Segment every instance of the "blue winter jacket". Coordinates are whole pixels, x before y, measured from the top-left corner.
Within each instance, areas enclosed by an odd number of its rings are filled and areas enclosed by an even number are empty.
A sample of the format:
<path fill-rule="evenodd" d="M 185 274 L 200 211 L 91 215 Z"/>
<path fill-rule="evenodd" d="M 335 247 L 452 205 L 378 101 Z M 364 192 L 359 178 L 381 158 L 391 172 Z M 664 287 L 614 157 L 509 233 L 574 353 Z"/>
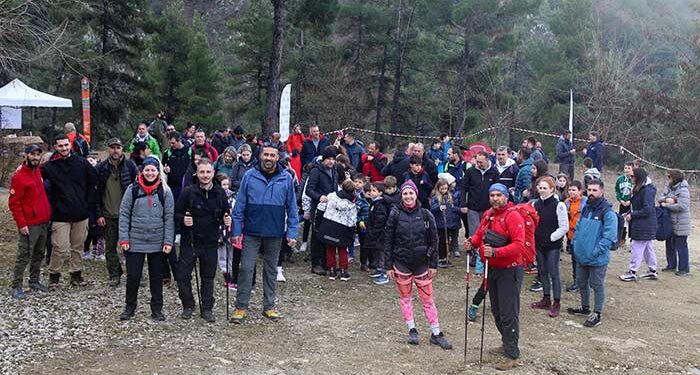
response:
<path fill-rule="evenodd" d="M 532 167 L 533 159 L 529 158 L 519 166 L 519 170 L 515 182 L 515 188 L 514 199 L 516 203 L 527 202 L 528 198 L 523 198 L 523 192 L 528 189 L 529 189 L 532 181 Z"/>
<path fill-rule="evenodd" d="M 599 266 L 608 265 L 610 258 L 610 249 L 617 240 L 617 216 L 614 212 L 610 203 L 604 198 L 594 200 L 589 198 L 586 203 L 575 229 L 573 241 L 573 249 L 576 262 L 584 266 Z"/>
<path fill-rule="evenodd" d="M 655 208 L 655 201 L 656 189 L 649 179 L 644 186 L 635 194 L 633 194 L 631 201 L 631 219 L 629 223 L 630 239 L 643 241 L 656 239 L 657 224 L 657 220 Z"/>
<path fill-rule="evenodd" d="M 297 238 L 298 234 L 299 221 L 293 177 L 280 166 L 271 178 L 269 182 L 260 170 L 259 164 L 244 174 L 236 200 L 233 213 L 233 237 L 242 234 L 260 237 Z"/>
<path fill-rule="evenodd" d="M 586 153 L 586 157 L 591 158 L 593 162 L 594 167 L 596 167 L 601 172 L 603 168 L 604 152 L 604 146 L 601 140 L 597 140 L 589 145 Z"/>
<path fill-rule="evenodd" d="M 352 145 L 344 144 L 344 146 L 347 152 L 350 163 L 354 167 L 356 171 L 362 171 L 361 159 L 363 154 L 365 154 L 365 151 L 360 141 L 356 140 Z"/>
<path fill-rule="evenodd" d="M 460 193 L 455 191 L 456 192 L 452 192 L 453 204 L 449 203 L 445 197 L 442 202 L 439 202 L 438 197 L 434 196 L 431 199 L 430 211 L 434 215 L 436 222 L 436 227 L 439 229 L 459 229 L 461 224 L 460 209 Z M 444 212 L 444 217 L 440 207 L 441 203 L 447 206 L 447 208 Z"/>
<path fill-rule="evenodd" d="M 428 151 L 427 153 L 428 159 L 429 159 L 434 162 L 443 162 L 447 159 L 445 159 L 445 154 L 442 149 L 435 149 L 431 147 Z"/>

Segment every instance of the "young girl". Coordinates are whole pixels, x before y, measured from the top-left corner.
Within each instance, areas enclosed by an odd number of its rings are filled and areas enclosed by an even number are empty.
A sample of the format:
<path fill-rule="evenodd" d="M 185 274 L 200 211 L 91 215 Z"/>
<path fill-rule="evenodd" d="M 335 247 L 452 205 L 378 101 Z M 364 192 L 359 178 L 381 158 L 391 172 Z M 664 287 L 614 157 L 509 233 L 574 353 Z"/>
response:
<path fill-rule="evenodd" d="M 432 333 L 430 342 L 444 349 L 452 349 L 452 346 L 441 331 L 438 319 L 438 313 L 433 296 L 432 281 L 437 273 L 437 230 L 434 217 L 427 209 L 422 208 L 418 200 L 418 187 L 409 179 L 400 188 L 402 200 L 400 205 L 392 208 L 386 227 L 384 248 L 385 266 L 389 278 L 396 281 L 402 314 L 409 331 L 408 344 L 418 345 L 418 333 L 415 327 L 412 299 L 412 290 L 414 282 L 426 316 L 430 324 Z"/>
<path fill-rule="evenodd" d="M 326 257 L 329 280 L 335 280 L 338 276 L 338 262 L 335 257 L 337 252 L 340 264 L 340 278 L 342 282 L 351 279 L 347 269 L 349 264 L 347 247 L 353 244 L 357 215 L 357 208 L 355 202 L 355 186 L 352 180 L 347 179 L 342 183 L 340 191 L 329 194 L 319 231 L 319 238 L 326 246 Z"/>
<path fill-rule="evenodd" d="M 576 263 L 573 246 L 573 241 L 574 233 L 582 212 L 588 199 L 583 194 L 583 186 L 581 182 L 577 180 L 573 180 L 569 185 L 568 190 L 568 197 L 565 202 L 568 211 L 569 223 L 569 230 L 567 234 L 567 252 L 569 252 L 571 256 L 572 268 L 572 275 L 573 283 L 566 288 L 567 292 L 574 292 L 578 290 L 578 286 L 576 280 Z"/>
<path fill-rule="evenodd" d="M 538 179 L 536 184 L 539 197 L 534 205 L 540 218 L 540 222 L 535 231 L 535 242 L 537 251 L 536 255 L 539 277 L 543 287 L 543 298 L 538 302 L 531 304 L 532 308 L 549 310 L 549 316 L 553 318 L 558 316 L 560 310 L 561 284 L 559 270 L 560 254 L 562 247 L 563 238 L 569 230 L 569 220 L 566 205 L 560 201 L 555 194 L 556 184 L 552 176 L 543 176 Z M 553 293 L 554 302 L 550 301 Z"/>
<path fill-rule="evenodd" d="M 234 254 L 233 247 L 225 237 L 222 232 L 217 250 L 219 266 L 224 278 L 224 286 L 234 290 L 238 287 L 231 276 L 231 274 Z M 230 190 L 230 179 L 228 175 L 224 174 L 219 174 L 215 177 L 224 190 L 228 199 L 228 202 L 232 211 L 235 204 L 235 199 L 233 191 Z M 240 261 L 240 255 L 239 258 L 239 263 Z M 240 253 L 240 248 L 238 252 Z"/>
<path fill-rule="evenodd" d="M 536 184 L 538 179 L 548 174 L 548 164 L 544 160 L 541 159 L 533 161 L 531 170 L 532 176 L 532 181 L 529 189 L 523 194 L 531 201 L 535 200 L 539 198 L 539 193 Z"/>
<path fill-rule="evenodd" d="M 559 173 L 557 176 L 556 185 L 556 194 L 561 202 L 565 202 L 568 196 L 569 178 L 567 174 L 563 173 Z"/>
<path fill-rule="evenodd" d="M 430 211 L 435 217 L 439 240 L 439 253 L 438 268 L 445 268 L 452 267 L 452 263 L 448 259 L 448 251 L 454 255 L 457 251 L 458 241 L 458 234 L 460 226 L 460 208 L 459 195 L 450 190 L 450 181 L 440 177 L 431 194 L 431 202 Z"/>

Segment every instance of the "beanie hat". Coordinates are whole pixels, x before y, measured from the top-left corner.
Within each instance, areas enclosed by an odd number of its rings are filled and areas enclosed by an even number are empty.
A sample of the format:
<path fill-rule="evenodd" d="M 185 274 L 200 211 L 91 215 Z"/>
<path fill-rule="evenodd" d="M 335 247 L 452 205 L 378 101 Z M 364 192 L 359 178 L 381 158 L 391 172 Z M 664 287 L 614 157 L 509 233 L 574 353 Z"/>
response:
<path fill-rule="evenodd" d="M 325 160 L 331 158 L 335 158 L 336 156 L 336 151 L 335 147 L 329 146 L 330 147 L 326 147 L 322 152 L 322 159 Z"/>
<path fill-rule="evenodd" d="M 413 181 L 411 180 L 407 180 L 402 184 L 400 188 L 400 192 L 402 192 L 406 189 L 410 189 L 414 191 L 417 196 L 419 195 L 419 192 L 417 187 Z"/>
<path fill-rule="evenodd" d="M 152 156 L 147 156 L 144 160 L 142 164 L 142 165 L 144 168 L 149 165 L 155 166 L 160 172 L 160 162 L 156 157 Z"/>
<path fill-rule="evenodd" d="M 241 126 L 237 126 L 233 131 L 234 134 L 238 134 L 239 135 L 244 134 L 244 130 Z"/>
<path fill-rule="evenodd" d="M 504 184 L 498 183 L 494 183 L 496 184 L 491 185 L 489 189 L 489 193 L 494 192 L 492 191 L 497 191 L 501 193 L 505 196 L 508 197 L 509 195 L 508 189 Z"/>
<path fill-rule="evenodd" d="M 456 178 L 450 173 L 439 173 L 438 175 L 438 179 L 443 179 L 447 181 L 448 185 L 450 185 L 456 181 Z"/>

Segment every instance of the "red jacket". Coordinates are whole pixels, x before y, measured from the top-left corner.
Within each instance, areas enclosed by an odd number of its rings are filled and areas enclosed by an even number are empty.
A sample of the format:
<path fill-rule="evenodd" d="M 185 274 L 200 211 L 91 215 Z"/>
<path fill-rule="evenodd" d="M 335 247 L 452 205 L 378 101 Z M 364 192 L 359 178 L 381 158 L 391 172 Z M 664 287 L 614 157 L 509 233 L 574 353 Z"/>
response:
<path fill-rule="evenodd" d="M 506 206 L 494 211 L 493 208 L 486 211 L 483 216 L 479 227 L 472 237 L 472 243 L 475 247 L 479 247 L 479 252 L 482 259 L 484 259 L 483 246 L 483 240 L 486 230 L 489 229 L 509 239 L 510 243 L 503 247 L 496 248 L 495 257 L 488 258 L 490 268 L 505 269 L 524 265 L 523 252 L 526 251 L 524 222 L 519 213 L 515 211 L 509 211 L 507 210 L 515 205 L 509 201 Z"/>
<path fill-rule="evenodd" d="M 381 182 L 384 180 L 384 176 L 381 174 L 381 170 L 377 168 L 376 162 L 383 163 L 383 165 L 386 165 L 386 156 L 379 152 L 377 152 L 372 161 L 367 160 L 368 154 L 363 154 L 361 157 L 362 173 L 370 179 L 370 182 Z"/>
<path fill-rule="evenodd" d="M 286 142 L 288 153 L 290 156 L 290 163 L 292 167 L 296 173 L 297 179 L 300 179 L 302 175 L 302 169 L 300 153 L 305 139 L 304 135 L 301 133 L 294 133 L 290 134 Z"/>
<path fill-rule="evenodd" d="M 10 193 L 8 201 L 8 206 L 16 223 L 18 228 L 37 225 L 50 221 L 51 211 L 39 166 L 33 169 L 22 163 L 17 169 L 11 179 L 10 186 Z"/>
<path fill-rule="evenodd" d="M 218 152 L 210 143 L 205 141 L 205 143 L 203 146 L 199 146 L 195 144 L 192 145 L 192 151 L 196 153 L 197 149 L 203 147 L 205 156 L 209 158 L 212 163 L 216 162 L 217 161 L 219 156 Z"/>

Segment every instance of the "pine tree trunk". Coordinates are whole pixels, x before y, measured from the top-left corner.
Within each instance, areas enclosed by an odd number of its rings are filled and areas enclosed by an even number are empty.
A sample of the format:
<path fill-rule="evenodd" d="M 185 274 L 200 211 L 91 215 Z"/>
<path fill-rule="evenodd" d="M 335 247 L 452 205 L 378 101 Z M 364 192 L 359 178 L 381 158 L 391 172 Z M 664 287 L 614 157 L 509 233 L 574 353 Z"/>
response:
<path fill-rule="evenodd" d="M 302 115 L 303 86 L 305 79 L 305 72 L 306 68 L 305 59 L 305 45 L 304 32 L 305 31 L 301 30 L 300 37 L 300 42 L 299 46 L 300 52 L 300 62 L 295 85 L 293 85 L 293 89 L 295 93 L 294 108 L 294 124 L 303 122 Z"/>
<path fill-rule="evenodd" d="M 390 129 L 391 133 L 396 133 L 398 130 L 399 114 L 399 108 L 401 89 L 402 66 L 403 52 L 401 37 L 401 23 L 403 8 L 403 0 L 400 0 L 397 8 L 397 20 L 395 40 L 396 50 L 396 55 L 394 77 L 394 87 L 392 103 L 392 107 L 391 124 Z"/>
<path fill-rule="evenodd" d="M 281 71 L 281 65 L 282 53 L 284 42 L 283 36 L 285 24 L 285 0 L 271 0 L 274 8 L 274 18 L 273 43 L 269 63 L 267 93 L 265 115 L 265 123 L 264 136 L 268 136 L 277 129 L 276 123 L 277 119 L 279 102 L 279 79 Z"/>
<path fill-rule="evenodd" d="M 459 137 L 462 136 L 466 122 L 467 116 L 467 87 L 469 75 L 469 57 L 470 49 L 468 37 L 469 33 L 468 28 L 465 28 L 464 33 L 464 39 L 463 52 L 461 58 L 461 63 L 459 75 L 458 100 L 458 129 L 455 136 Z"/>

